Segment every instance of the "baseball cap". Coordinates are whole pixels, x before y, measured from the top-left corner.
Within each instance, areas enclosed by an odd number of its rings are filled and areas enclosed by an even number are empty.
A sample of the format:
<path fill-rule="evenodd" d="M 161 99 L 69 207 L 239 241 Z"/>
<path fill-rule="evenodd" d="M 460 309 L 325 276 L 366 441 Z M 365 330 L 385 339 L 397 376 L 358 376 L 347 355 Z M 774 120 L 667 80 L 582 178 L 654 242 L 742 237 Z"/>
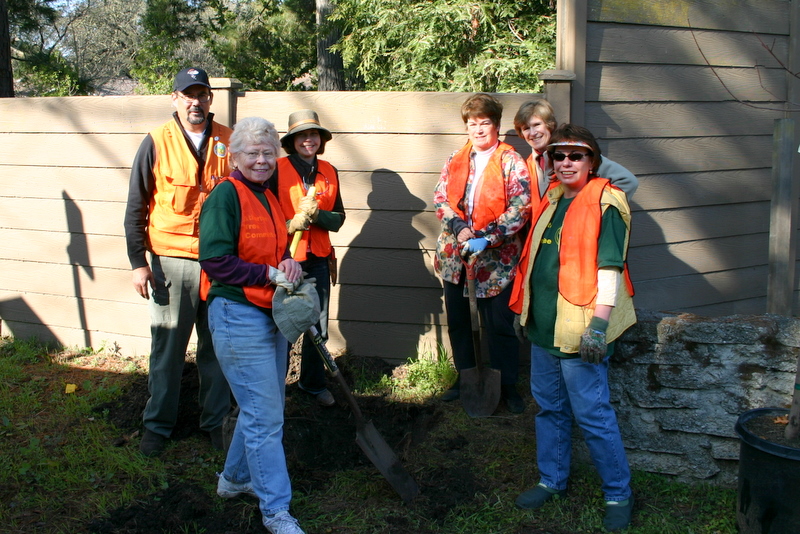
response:
<path fill-rule="evenodd" d="M 201 85 L 210 88 L 209 79 L 207 73 L 202 69 L 193 67 L 189 67 L 178 72 L 173 83 L 173 91 L 181 92 L 193 85 Z"/>

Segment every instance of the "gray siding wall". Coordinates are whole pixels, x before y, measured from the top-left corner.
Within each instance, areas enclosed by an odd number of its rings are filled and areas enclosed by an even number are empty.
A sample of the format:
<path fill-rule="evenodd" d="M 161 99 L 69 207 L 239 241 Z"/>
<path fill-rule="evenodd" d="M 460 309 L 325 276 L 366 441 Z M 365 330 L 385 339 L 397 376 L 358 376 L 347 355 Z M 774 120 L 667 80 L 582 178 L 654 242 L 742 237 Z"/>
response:
<path fill-rule="evenodd" d="M 787 101 L 787 72 L 782 65 L 789 65 L 789 27 L 791 2 L 778 0 L 666 0 L 659 2 L 619 0 L 587 0 L 584 124 L 598 136 L 605 155 L 634 171 L 642 183 L 631 204 L 635 212 L 629 260 L 637 292 L 635 303 L 640 308 L 665 311 L 690 311 L 701 315 L 758 314 L 766 312 L 773 125 Z"/>

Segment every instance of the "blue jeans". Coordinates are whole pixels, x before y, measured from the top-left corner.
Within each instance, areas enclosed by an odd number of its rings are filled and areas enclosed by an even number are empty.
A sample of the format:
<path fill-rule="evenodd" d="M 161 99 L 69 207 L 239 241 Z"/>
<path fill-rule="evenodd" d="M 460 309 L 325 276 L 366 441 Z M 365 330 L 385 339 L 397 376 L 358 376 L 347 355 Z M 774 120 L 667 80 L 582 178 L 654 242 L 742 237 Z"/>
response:
<path fill-rule="evenodd" d="M 230 482 L 241 483 L 250 481 L 260 503 L 260 509 L 265 516 L 289 509 L 292 494 L 282 441 L 285 399 L 285 383 L 288 341 L 278 330 L 270 315 L 257 307 L 216 296 L 209 305 L 209 325 L 218 359 L 240 409 L 239 415 L 227 456 L 223 474 Z"/>
<path fill-rule="evenodd" d="M 572 419 L 573 415 L 582 431 L 593 462 L 601 478 L 605 501 L 621 501 L 631 497 L 630 472 L 615 412 L 610 403 L 608 381 L 608 357 L 600 364 L 585 363 L 579 358 L 558 358 L 535 344 L 531 346 L 531 392 L 541 409 L 535 419 L 537 446 L 537 458 L 542 484 L 557 491 L 566 489 L 570 469 L 571 453 Z"/>
<path fill-rule="evenodd" d="M 200 268 L 198 261 L 192 259 L 161 256 L 150 254 L 151 268 L 155 281 L 149 305 L 151 324 L 151 351 L 149 359 L 148 387 L 150 395 L 143 414 L 143 425 L 152 432 L 169 437 L 177 421 L 181 381 L 188 343 L 194 327 L 197 332 L 197 344 L 196 361 L 199 377 L 199 402 L 201 407 L 200 428 L 205 431 L 210 431 L 221 425 L 224 417 L 230 410 L 230 390 L 215 355 L 207 322 L 207 305 L 199 298 Z"/>

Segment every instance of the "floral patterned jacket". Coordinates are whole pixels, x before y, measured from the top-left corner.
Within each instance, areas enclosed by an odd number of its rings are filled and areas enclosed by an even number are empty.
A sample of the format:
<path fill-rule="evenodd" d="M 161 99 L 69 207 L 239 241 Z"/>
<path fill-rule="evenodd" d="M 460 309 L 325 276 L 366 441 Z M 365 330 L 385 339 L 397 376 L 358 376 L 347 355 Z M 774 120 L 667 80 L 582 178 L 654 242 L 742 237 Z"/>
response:
<path fill-rule="evenodd" d="M 526 224 L 530 215 L 530 181 L 526 163 L 518 153 L 510 149 L 501 155 L 501 166 L 507 202 L 506 211 L 499 215 L 496 220 L 485 229 L 473 228 L 473 231 L 484 231 L 483 235 L 489 242 L 489 246 L 478 255 L 476 266 L 476 297 L 481 298 L 497 296 L 514 278 L 522 247 L 521 237 L 517 234 Z M 459 254 L 460 248 L 451 229 L 452 219 L 458 216 L 448 203 L 447 192 L 451 162 L 457 150 L 448 159 L 442 170 L 439 181 L 434 192 L 434 204 L 437 216 L 441 222 L 442 230 L 438 238 L 436 253 L 434 259 L 434 268 L 444 281 L 459 284 L 464 265 Z M 470 158 L 470 173 L 466 187 L 470 187 L 474 179 L 474 149 Z"/>

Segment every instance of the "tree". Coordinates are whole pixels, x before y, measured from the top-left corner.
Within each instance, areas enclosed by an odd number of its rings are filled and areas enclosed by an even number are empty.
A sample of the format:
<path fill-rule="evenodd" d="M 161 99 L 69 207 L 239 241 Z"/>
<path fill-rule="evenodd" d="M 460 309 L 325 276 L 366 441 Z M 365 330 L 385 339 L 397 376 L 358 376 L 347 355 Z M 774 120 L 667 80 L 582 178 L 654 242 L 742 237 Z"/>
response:
<path fill-rule="evenodd" d="M 316 0 L 316 14 L 317 34 L 316 47 L 318 87 L 319 91 L 341 91 L 345 89 L 345 81 L 343 60 L 339 53 L 330 48 L 339 41 L 341 33 L 338 25 L 327 21 L 333 8 L 333 2 L 329 0 Z"/>
<path fill-rule="evenodd" d="M 0 97 L 14 97 L 13 74 L 11 63 L 11 42 L 10 40 L 8 8 L 6 0 L 0 0 Z"/>
<path fill-rule="evenodd" d="M 542 85 L 537 74 L 555 64 L 555 9 L 550 0 L 338 0 L 332 18 L 343 25 L 343 37 L 334 48 L 342 53 L 345 67 L 355 69 L 362 78 L 367 90 L 518 91 L 539 91 Z"/>

